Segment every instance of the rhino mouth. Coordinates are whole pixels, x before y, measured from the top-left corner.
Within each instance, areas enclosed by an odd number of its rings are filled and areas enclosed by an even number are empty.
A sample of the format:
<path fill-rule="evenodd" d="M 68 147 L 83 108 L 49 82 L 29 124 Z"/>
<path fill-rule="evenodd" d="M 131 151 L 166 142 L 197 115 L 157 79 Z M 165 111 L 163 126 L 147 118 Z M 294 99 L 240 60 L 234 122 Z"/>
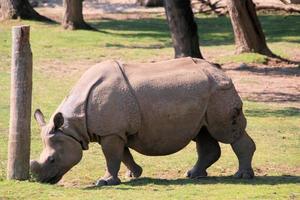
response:
<path fill-rule="evenodd" d="M 56 175 L 56 176 L 44 179 L 39 182 L 45 183 L 54 184 L 55 184 L 59 182 L 63 176 L 64 175 Z"/>

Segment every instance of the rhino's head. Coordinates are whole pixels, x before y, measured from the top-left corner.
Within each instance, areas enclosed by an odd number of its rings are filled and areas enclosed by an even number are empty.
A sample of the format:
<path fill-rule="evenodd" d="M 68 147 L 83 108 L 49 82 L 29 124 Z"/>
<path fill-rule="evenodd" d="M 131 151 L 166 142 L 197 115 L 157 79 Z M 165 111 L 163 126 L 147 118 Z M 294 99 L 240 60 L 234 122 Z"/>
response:
<path fill-rule="evenodd" d="M 61 179 L 64 174 L 68 171 L 81 160 L 82 156 L 82 148 L 80 144 L 76 139 L 71 137 L 67 135 L 62 132 L 61 127 L 64 123 L 64 119 L 62 113 L 57 113 L 49 123 L 50 124 L 46 124 L 42 113 L 40 110 L 36 110 L 34 116 L 36 120 L 41 128 L 41 136 L 43 144 L 43 150 L 38 161 L 33 160 L 30 164 L 30 168 L 32 173 L 36 178 L 39 182 L 55 184 Z"/>

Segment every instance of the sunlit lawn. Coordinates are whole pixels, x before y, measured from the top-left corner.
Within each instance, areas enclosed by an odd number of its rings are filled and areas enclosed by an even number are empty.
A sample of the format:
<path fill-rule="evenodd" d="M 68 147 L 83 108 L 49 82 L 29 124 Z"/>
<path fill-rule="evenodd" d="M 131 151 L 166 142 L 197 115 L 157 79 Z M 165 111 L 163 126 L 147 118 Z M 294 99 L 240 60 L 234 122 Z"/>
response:
<path fill-rule="evenodd" d="M 254 139 L 257 145 L 257 149 L 253 163 L 257 178 L 249 181 L 243 180 L 236 180 L 228 176 L 233 174 L 237 167 L 237 160 L 229 145 L 222 145 L 222 155 L 220 160 L 208 170 L 211 177 L 199 180 L 189 180 L 184 178 L 184 173 L 194 164 L 196 157 L 195 146 L 193 142 L 181 152 L 165 157 L 146 157 L 134 152 L 134 156 L 144 169 L 144 173 L 141 179 L 129 182 L 123 179 L 125 168 L 121 169 L 120 175 L 124 184 L 117 186 L 93 189 L 86 189 L 87 186 L 103 175 L 105 163 L 99 145 L 92 144 L 90 150 L 85 152 L 83 160 L 65 176 L 62 182 L 63 186 L 44 185 L 32 182 L 26 182 L 6 181 L 7 139 L 9 115 L 10 53 L 11 43 L 10 26 L 20 24 L 31 24 L 31 42 L 34 58 L 33 103 L 33 109 L 40 107 L 48 118 L 83 71 L 92 64 L 107 59 L 119 59 L 127 61 L 147 62 L 171 58 L 173 54 L 169 33 L 164 18 L 156 17 L 151 19 L 127 20 L 105 20 L 89 22 L 100 32 L 79 31 L 73 32 L 65 31 L 58 25 L 52 25 L 26 21 L 10 22 L 1 22 L 0 27 L 0 199 L 174 199 L 296 199 L 300 197 L 300 142 L 300 116 L 299 109 L 292 107 L 288 104 L 269 104 L 244 101 L 244 110 L 248 120 L 248 126 L 247 130 Z M 202 51 L 215 61 L 224 62 L 264 62 L 264 57 L 254 54 L 239 56 L 223 53 L 212 56 L 213 51 L 234 52 L 233 39 L 229 20 L 224 17 L 219 18 L 198 16 L 199 32 Z M 290 52 L 294 49 L 300 49 L 300 16 L 262 16 L 261 20 L 270 46 L 276 53 L 288 57 Z M 31 157 L 36 158 L 40 152 L 42 146 L 37 125 L 32 120 L 32 134 Z"/>

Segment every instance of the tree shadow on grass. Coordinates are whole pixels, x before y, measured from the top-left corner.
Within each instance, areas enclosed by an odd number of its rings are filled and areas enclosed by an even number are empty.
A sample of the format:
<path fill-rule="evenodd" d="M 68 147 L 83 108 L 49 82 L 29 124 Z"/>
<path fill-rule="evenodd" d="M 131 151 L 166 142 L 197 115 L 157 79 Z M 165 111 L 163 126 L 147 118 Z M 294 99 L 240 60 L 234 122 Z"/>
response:
<path fill-rule="evenodd" d="M 160 44 L 144 45 L 136 45 L 138 44 L 128 45 L 118 44 L 110 43 L 106 43 L 106 47 L 122 48 L 141 49 L 161 49 L 167 47 L 167 46 L 171 46 L 171 44 Z"/>
<path fill-rule="evenodd" d="M 23 19 L 25 20 L 33 22 L 37 22 L 38 21 L 40 23 L 42 23 L 46 25 L 60 25 L 60 23 L 59 22 L 49 18 L 48 18 L 44 20 L 29 19 Z M 44 17 L 43 15 L 42 17 Z"/>
<path fill-rule="evenodd" d="M 266 109 L 260 109 L 252 110 L 246 109 L 245 112 L 246 116 L 253 117 L 300 117 L 300 109 L 298 108 L 292 107 L 288 107 L 288 108 L 276 110 Z"/>
<path fill-rule="evenodd" d="M 233 70 L 240 71 L 245 71 L 250 72 L 255 74 L 264 75 L 278 75 L 293 76 L 300 76 L 300 68 L 298 67 L 261 67 L 245 66 L 241 66 L 243 67 L 238 67 L 233 69 Z M 232 70 L 231 68 L 230 70 Z"/>
<path fill-rule="evenodd" d="M 248 93 L 244 99 L 255 102 L 274 103 L 290 103 L 295 102 L 293 103 L 298 103 L 300 102 L 299 98 L 299 94 L 294 94 L 283 92 L 275 92 L 271 91 L 273 92 L 254 92 Z M 240 94 L 242 94 L 242 95 L 246 93 L 241 91 Z M 280 110 L 279 112 L 280 112 L 283 114 Z M 285 116 L 283 115 L 282 115 L 283 117 Z M 298 108 L 294 108 L 296 109 Z M 298 110 L 294 110 L 296 111 Z"/>
<path fill-rule="evenodd" d="M 148 18 L 144 19 L 131 19 L 119 20 L 109 19 L 98 21 L 92 21 L 88 23 L 97 28 L 100 32 L 113 35 L 117 35 L 122 37 L 139 39 L 146 38 L 153 38 L 159 40 L 170 40 L 170 32 L 166 20 L 163 18 Z M 225 17 L 207 17 L 195 18 L 198 25 L 198 30 L 201 46 L 231 45 L 234 44 L 234 40 L 233 33 L 229 18 L 224 16 Z M 300 29 L 300 15 L 283 16 L 267 15 L 265 16 L 260 16 L 260 20 L 263 25 L 264 32 L 266 33 L 267 42 L 275 42 L 286 41 L 296 43 L 300 43 L 299 35 Z M 121 33 L 116 31 L 123 31 Z M 299 23 L 299 26 L 295 25 Z"/>

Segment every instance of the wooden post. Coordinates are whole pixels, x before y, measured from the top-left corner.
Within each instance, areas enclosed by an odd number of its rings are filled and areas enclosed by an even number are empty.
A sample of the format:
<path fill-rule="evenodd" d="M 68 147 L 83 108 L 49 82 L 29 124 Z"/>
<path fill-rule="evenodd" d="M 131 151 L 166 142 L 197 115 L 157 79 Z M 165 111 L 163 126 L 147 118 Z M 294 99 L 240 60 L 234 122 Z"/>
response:
<path fill-rule="evenodd" d="M 10 122 L 9 135 L 8 154 L 7 177 L 9 179 L 25 180 L 29 178 L 30 142 L 31 107 L 32 87 L 32 55 L 29 40 L 30 26 L 16 26 L 12 28 L 12 55 L 11 78 L 11 86 L 10 109 Z"/>

